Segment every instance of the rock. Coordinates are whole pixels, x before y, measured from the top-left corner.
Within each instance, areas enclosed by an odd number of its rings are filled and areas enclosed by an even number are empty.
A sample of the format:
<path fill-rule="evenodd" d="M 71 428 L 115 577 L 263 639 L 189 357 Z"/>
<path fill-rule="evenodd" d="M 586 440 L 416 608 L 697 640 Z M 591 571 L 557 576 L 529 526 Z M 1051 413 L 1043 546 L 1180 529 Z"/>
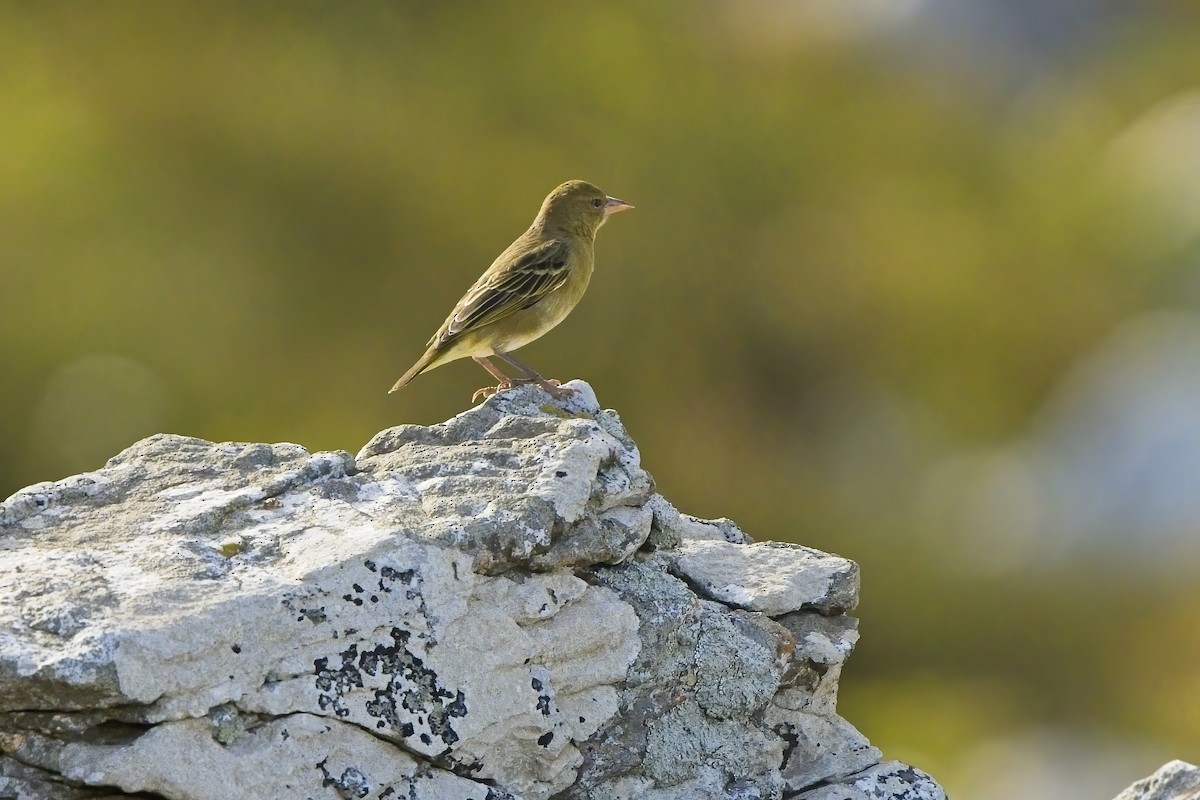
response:
<path fill-rule="evenodd" d="M 857 602 L 859 579 L 857 565 L 852 561 L 801 546 L 772 542 L 749 544 L 712 540 L 683 539 L 671 561 L 672 572 L 687 581 L 703 596 L 735 607 L 762 612 L 771 616 L 807 609 L 833 614 L 853 609 Z"/>
<path fill-rule="evenodd" d="M 681 514 L 658 494 L 617 414 L 600 409 L 585 383 L 573 398 L 556 401 L 534 386 L 507 391 L 438 426 L 401 426 L 379 433 L 355 458 L 344 452 L 311 454 L 294 444 L 219 444 L 163 434 L 138 442 L 93 473 L 29 487 L 0 505 L 0 798 L 109 798 L 144 793 L 166 798 L 527 798 L 776 798 L 803 791 L 874 791 L 873 798 L 919 797 L 897 782 L 866 784 L 881 756 L 835 709 L 840 668 L 857 640 L 856 622 L 843 614 L 858 598 L 854 563 L 806 548 L 754 543 L 729 520 L 703 521 Z"/>
<path fill-rule="evenodd" d="M 876 800 L 880 798 L 889 798 L 893 800 L 946 800 L 946 794 L 932 777 L 920 770 L 896 761 L 889 761 L 845 778 L 840 782 L 802 793 L 796 796 L 793 800 Z"/>
<path fill-rule="evenodd" d="M 1115 800 L 1200 800 L 1200 767 L 1178 760 L 1174 760 L 1166 764 L 1152 775 L 1135 783 L 1119 794 Z"/>

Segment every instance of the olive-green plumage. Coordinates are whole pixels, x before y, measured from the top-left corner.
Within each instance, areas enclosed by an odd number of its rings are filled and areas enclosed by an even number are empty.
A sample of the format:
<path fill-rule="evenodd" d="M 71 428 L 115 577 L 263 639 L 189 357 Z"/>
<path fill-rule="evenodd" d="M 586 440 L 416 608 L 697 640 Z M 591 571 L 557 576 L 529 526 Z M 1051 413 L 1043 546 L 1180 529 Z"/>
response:
<path fill-rule="evenodd" d="M 562 321 L 582 298 L 593 271 L 595 234 L 610 214 L 633 207 L 584 181 L 566 181 L 547 196 L 529 229 L 508 247 L 466 293 L 430 341 L 425 354 L 391 388 L 394 393 L 420 373 L 463 357 L 472 357 L 500 381 L 499 389 L 519 382 L 535 382 L 556 393 L 570 394 L 511 356 L 511 352 L 537 339 Z M 487 360 L 494 355 L 527 374 L 514 382 Z"/>

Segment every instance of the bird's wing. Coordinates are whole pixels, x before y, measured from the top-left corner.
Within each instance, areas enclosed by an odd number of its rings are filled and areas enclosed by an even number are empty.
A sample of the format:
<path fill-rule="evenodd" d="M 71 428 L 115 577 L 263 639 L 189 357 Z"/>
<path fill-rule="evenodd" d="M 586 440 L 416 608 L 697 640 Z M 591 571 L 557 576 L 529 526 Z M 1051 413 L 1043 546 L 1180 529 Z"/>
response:
<path fill-rule="evenodd" d="M 467 331 L 495 322 L 517 311 L 530 307 L 547 295 L 562 286 L 568 277 L 570 248 L 569 242 L 553 238 L 521 256 L 505 268 L 486 275 L 462 298 L 443 327 L 434 338 L 440 345 Z"/>

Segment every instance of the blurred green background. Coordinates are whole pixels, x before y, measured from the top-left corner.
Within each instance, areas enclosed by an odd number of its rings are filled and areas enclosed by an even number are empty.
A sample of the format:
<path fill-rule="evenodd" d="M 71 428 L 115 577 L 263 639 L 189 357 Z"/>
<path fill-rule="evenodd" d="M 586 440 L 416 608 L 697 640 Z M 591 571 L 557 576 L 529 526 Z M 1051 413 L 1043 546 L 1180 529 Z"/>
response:
<path fill-rule="evenodd" d="M 590 294 L 563 327 L 520 353 L 550 376 L 586 379 L 626 421 L 663 493 L 688 514 L 732 517 L 755 537 L 801 542 L 852 557 L 863 565 L 862 641 L 845 674 L 841 711 L 887 754 L 930 770 L 959 798 L 1104 799 L 1172 757 L 1200 760 L 1200 109 L 1200 7 L 1190 2 L 859 0 L 588 4 L 219 3 L 2 3 L 0 18 L 0 493 L 96 467 L 136 439 L 163 430 L 220 440 L 285 441 L 354 452 L 379 429 L 403 422 L 433 423 L 463 410 L 488 376 L 467 361 L 437 369 L 391 397 L 385 394 L 467 286 L 527 224 L 546 192 L 567 178 L 584 178 L 638 206 L 603 228 Z"/>

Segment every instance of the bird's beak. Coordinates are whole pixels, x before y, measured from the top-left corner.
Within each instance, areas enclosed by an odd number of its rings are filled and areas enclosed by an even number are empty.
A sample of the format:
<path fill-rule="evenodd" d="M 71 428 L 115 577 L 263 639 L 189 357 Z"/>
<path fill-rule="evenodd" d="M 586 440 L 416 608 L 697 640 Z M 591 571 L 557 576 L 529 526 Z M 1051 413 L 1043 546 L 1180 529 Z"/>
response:
<path fill-rule="evenodd" d="M 618 212 L 634 208 L 633 205 L 617 198 L 606 196 L 606 202 L 603 209 L 605 217 Z"/>

